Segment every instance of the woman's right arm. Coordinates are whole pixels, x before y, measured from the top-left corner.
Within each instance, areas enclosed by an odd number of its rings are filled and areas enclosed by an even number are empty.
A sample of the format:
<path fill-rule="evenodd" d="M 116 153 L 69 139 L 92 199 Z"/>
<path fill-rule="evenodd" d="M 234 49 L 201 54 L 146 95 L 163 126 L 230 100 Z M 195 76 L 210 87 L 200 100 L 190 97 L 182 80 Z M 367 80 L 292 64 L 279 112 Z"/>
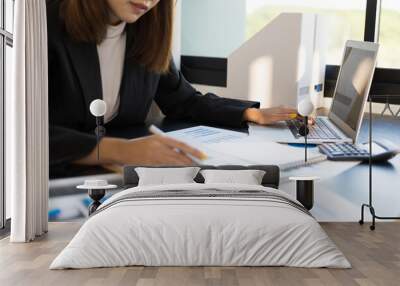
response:
<path fill-rule="evenodd" d="M 188 153 L 195 157 L 200 158 L 201 153 L 185 144 L 172 139 L 159 136 L 151 136 L 133 140 L 105 137 L 100 142 L 100 160 L 97 160 L 97 141 L 94 133 L 89 133 L 77 130 L 73 128 L 59 125 L 54 118 L 57 111 L 51 103 L 49 106 L 49 152 L 50 166 L 53 167 L 66 165 L 72 163 L 87 165 L 124 165 L 128 164 L 143 165 L 193 165 L 192 160 L 184 154 Z M 175 151 L 176 149 L 183 150 L 185 153 L 179 153 Z M 51 62 L 51 57 L 49 54 L 49 62 Z"/>
<path fill-rule="evenodd" d="M 186 144 L 176 140 L 156 135 L 131 140 L 109 137 L 102 138 L 99 144 L 100 150 L 100 159 L 97 158 L 97 146 L 86 156 L 73 162 L 77 164 L 88 165 L 141 165 L 145 166 L 158 165 L 192 165 L 195 163 L 186 155 L 189 154 L 200 159 L 205 156 L 200 151 L 191 147 Z M 178 153 L 176 149 L 183 151 Z"/>
<path fill-rule="evenodd" d="M 54 124 L 50 120 L 49 133 L 49 152 L 50 166 L 61 165 L 67 164 L 79 159 L 87 155 L 95 148 L 97 143 L 95 135 L 82 132 L 69 128 L 61 126 Z"/>

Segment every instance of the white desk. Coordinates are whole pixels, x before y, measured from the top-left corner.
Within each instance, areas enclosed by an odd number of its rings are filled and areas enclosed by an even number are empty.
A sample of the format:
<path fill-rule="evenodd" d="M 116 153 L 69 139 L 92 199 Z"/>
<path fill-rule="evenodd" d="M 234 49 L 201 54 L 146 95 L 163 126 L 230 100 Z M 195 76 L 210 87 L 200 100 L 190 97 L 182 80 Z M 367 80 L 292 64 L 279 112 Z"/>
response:
<path fill-rule="evenodd" d="M 298 169 L 292 170 L 288 172 L 282 172 L 280 188 L 293 196 L 295 193 L 295 183 L 288 180 L 288 176 L 297 176 L 306 175 L 317 176 L 322 178 L 315 183 L 315 204 L 312 213 L 319 221 L 346 221 L 357 222 L 360 218 L 361 207 L 362 203 L 368 202 L 368 165 L 359 165 L 358 163 L 338 162 L 326 162 L 321 163 Z M 374 203 L 377 213 L 382 216 L 395 216 L 400 215 L 400 155 L 385 165 L 374 166 L 374 187 L 373 191 L 374 197 Z M 378 115 L 374 121 L 374 138 L 380 138 L 385 137 L 400 145 L 400 119 L 390 118 L 382 118 Z M 184 122 L 169 120 L 165 120 L 158 126 L 165 131 L 171 131 L 194 126 L 194 124 L 189 124 Z M 122 137 L 131 138 L 146 135 L 147 127 L 140 128 L 131 128 L 123 130 L 116 134 Z M 367 126 L 363 125 L 361 136 L 361 141 L 368 139 Z M 56 181 L 51 186 L 55 189 L 54 193 L 62 193 L 57 190 L 63 189 L 63 181 L 61 185 Z M 370 218 L 367 214 L 366 219 Z"/>
<path fill-rule="evenodd" d="M 361 205 L 368 202 L 368 165 L 355 163 L 326 161 L 318 164 L 287 172 L 282 172 L 281 179 L 280 189 L 295 197 L 295 183 L 288 180 L 288 176 L 311 175 L 320 177 L 321 179 L 315 182 L 315 202 L 314 207 L 310 212 L 320 221 L 347 221 L 356 222 L 360 219 Z M 374 204 L 379 215 L 384 216 L 396 216 L 400 215 L 400 156 L 390 161 L 390 164 L 373 166 L 373 184 Z M 368 212 L 366 219 L 368 221 L 370 217 Z"/>

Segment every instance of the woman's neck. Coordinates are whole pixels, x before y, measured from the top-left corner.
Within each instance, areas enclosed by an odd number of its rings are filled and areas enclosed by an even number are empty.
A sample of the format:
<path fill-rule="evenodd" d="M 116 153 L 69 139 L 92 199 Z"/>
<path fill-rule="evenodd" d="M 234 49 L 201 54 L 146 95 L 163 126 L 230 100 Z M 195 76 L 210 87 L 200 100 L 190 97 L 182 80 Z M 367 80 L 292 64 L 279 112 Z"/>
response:
<path fill-rule="evenodd" d="M 119 25 L 122 21 L 121 19 L 116 16 L 116 15 L 111 12 L 110 13 L 110 18 L 109 16 L 110 20 L 109 18 L 110 25 L 115 26 Z"/>

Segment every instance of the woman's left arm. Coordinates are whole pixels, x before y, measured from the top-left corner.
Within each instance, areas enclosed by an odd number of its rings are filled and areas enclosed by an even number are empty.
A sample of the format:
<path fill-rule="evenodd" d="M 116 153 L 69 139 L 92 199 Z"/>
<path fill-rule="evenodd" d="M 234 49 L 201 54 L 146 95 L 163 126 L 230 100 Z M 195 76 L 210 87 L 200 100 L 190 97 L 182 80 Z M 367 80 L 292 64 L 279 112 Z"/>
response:
<path fill-rule="evenodd" d="M 161 76 L 155 100 L 164 114 L 171 118 L 182 119 L 187 119 L 210 124 L 216 124 L 234 127 L 240 127 L 246 121 L 245 116 L 245 111 L 251 108 L 256 111 L 259 107 L 259 103 L 255 102 L 238 100 L 219 97 L 210 93 L 203 95 L 194 89 L 191 85 L 176 68 L 174 63 L 171 60 L 171 66 L 168 73 Z"/>
<path fill-rule="evenodd" d="M 171 66 L 168 73 L 161 76 L 155 100 L 164 114 L 171 118 L 182 119 L 188 119 L 208 124 L 216 124 L 234 127 L 241 127 L 246 122 L 251 122 L 264 125 L 272 124 L 278 121 L 296 118 L 296 109 L 285 107 L 279 107 L 263 109 L 259 109 L 260 104 L 256 102 L 219 97 L 210 93 L 203 95 L 194 89 L 191 85 L 176 68 L 175 64 L 171 60 Z"/>

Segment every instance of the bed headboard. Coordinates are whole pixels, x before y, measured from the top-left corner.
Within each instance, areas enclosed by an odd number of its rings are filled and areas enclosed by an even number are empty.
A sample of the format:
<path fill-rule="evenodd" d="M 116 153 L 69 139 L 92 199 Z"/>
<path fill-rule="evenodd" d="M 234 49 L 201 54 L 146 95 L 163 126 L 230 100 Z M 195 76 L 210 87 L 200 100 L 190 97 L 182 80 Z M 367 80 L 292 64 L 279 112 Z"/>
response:
<path fill-rule="evenodd" d="M 279 188 L 280 170 L 278 166 L 270 165 L 254 165 L 246 166 L 228 165 L 223 166 L 199 166 L 201 170 L 208 169 L 235 170 L 247 170 L 251 169 L 262 170 L 267 171 L 262 181 L 262 185 L 267 187 L 271 187 L 277 189 Z M 134 187 L 138 185 L 139 178 L 135 170 L 138 166 L 124 166 L 124 177 L 123 175 L 124 182 L 124 187 L 127 188 Z M 196 176 L 195 181 L 199 183 L 203 183 L 204 179 L 200 173 Z M 172 166 L 161 166 L 159 167 L 149 167 L 152 168 L 172 168 Z M 176 166 L 173 167 L 176 168 Z"/>

